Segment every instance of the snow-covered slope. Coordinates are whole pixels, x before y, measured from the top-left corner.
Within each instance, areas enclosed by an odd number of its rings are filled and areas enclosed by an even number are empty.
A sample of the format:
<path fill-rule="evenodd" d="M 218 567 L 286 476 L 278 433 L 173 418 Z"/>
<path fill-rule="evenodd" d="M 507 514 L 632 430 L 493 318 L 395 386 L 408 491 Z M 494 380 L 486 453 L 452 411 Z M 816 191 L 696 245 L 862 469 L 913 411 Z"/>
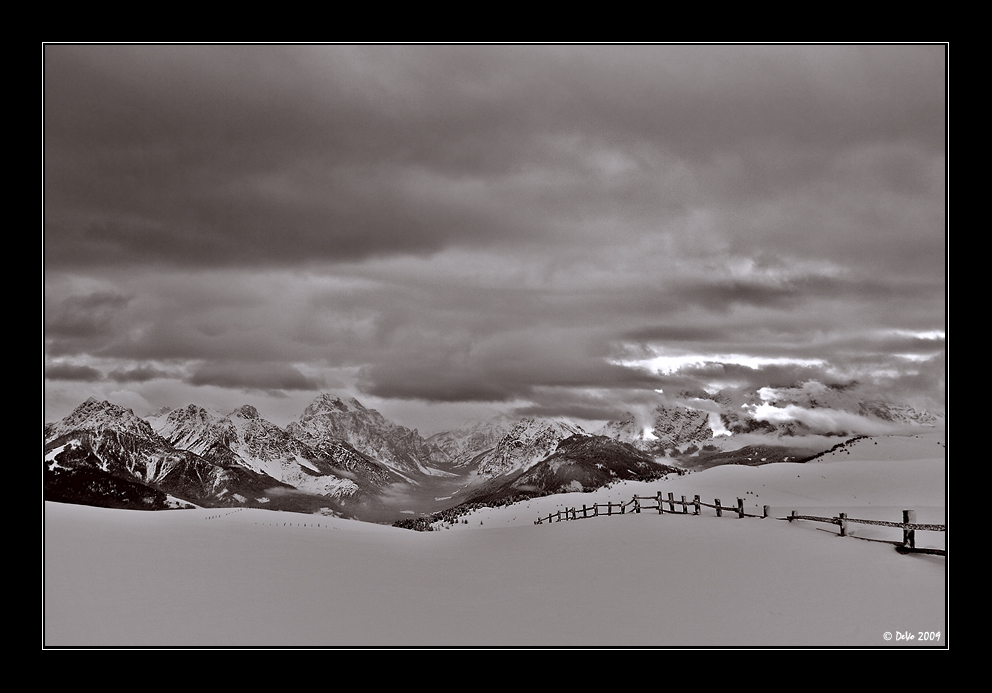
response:
<path fill-rule="evenodd" d="M 491 646 L 524 647 L 673 646 L 864 647 L 945 646 L 948 642 L 946 559 L 935 555 L 899 555 L 890 544 L 853 538 L 878 538 L 879 527 L 851 525 L 854 537 L 841 538 L 830 525 L 752 518 L 635 514 L 539 525 L 534 520 L 560 508 L 663 491 L 772 505 L 776 516 L 808 507 L 826 516 L 846 507 L 853 518 L 869 512 L 890 520 L 904 507 L 916 508 L 920 523 L 945 520 L 944 442 L 928 438 L 880 438 L 859 440 L 849 455 L 827 456 L 811 463 L 718 468 L 645 484 L 630 482 L 592 493 L 549 496 L 506 507 L 481 509 L 446 531 L 420 532 L 317 516 L 246 509 L 144 513 L 45 503 L 44 642 L 46 646 Z M 917 542 L 944 545 L 946 534 L 928 533 Z M 940 634 L 937 640 L 919 640 L 919 633 Z"/>

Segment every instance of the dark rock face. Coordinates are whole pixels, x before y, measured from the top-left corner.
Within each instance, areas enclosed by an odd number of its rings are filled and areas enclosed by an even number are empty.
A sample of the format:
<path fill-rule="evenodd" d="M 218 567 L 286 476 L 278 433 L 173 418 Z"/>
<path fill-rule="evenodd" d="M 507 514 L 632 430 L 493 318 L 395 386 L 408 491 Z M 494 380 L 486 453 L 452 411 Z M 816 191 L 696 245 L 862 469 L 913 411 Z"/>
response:
<path fill-rule="evenodd" d="M 120 509 L 161 510 L 169 508 L 167 495 L 160 490 L 135 480 L 125 479 L 103 470 L 101 461 L 86 449 L 80 448 L 64 452 L 56 464 L 44 466 L 44 500 Z"/>

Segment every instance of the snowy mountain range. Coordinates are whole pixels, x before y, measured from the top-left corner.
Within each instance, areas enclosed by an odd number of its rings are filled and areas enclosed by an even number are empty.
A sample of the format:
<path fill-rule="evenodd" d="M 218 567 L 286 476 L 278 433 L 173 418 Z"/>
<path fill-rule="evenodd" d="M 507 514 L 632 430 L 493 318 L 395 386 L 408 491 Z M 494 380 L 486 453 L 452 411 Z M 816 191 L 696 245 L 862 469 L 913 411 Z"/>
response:
<path fill-rule="evenodd" d="M 318 452 L 274 424 L 260 417 L 255 407 L 246 404 L 224 417 L 192 404 L 184 408 L 175 410 L 152 420 L 153 428 L 176 448 L 193 452 L 213 463 L 231 465 L 236 464 L 272 478 L 304 491 L 331 497 L 345 497 L 359 493 L 360 487 L 352 478 L 358 468 L 369 481 L 384 481 L 386 477 L 375 463 L 343 444 Z"/>
<path fill-rule="evenodd" d="M 82 498 L 99 497 L 104 489 L 105 504 L 115 507 L 131 507 L 135 502 L 156 508 L 187 502 L 200 505 L 242 505 L 291 486 L 230 459 L 209 460 L 191 451 L 176 447 L 130 410 L 90 398 L 61 421 L 45 427 L 45 492 L 68 500 L 77 494 Z M 129 483 L 125 488 L 119 484 L 120 479 Z"/>
<path fill-rule="evenodd" d="M 588 491 L 613 479 L 649 476 L 675 468 L 797 460 L 819 451 L 795 447 L 800 436 L 827 432 L 836 436 L 862 432 L 857 427 L 933 426 L 941 420 L 927 412 L 859 396 L 856 389 L 807 385 L 799 388 L 766 389 L 755 392 L 683 393 L 655 407 L 628 413 L 590 433 L 568 420 L 497 417 L 424 438 L 416 430 L 397 425 L 355 399 L 321 393 L 296 420 L 283 429 L 261 417 L 255 408 L 247 404 L 225 415 L 194 404 L 141 417 L 112 403 L 88 399 L 62 420 L 44 425 L 45 497 L 89 504 L 158 509 L 186 504 L 289 508 L 357 516 L 374 511 L 382 513 L 398 489 L 457 503 L 470 496 L 494 498 L 522 492 L 539 495 L 578 487 Z"/>
<path fill-rule="evenodd" d="M 286 433 L 320 451 L 343 443 L 385 467 L 396 477 L 411 483 L 418 483 L 422 476 L 446 476 L 445 472 L 432 465 L 447 461 L 447 456 L 413 430 L 392 423 L 376 410 L 366 408 L 355 398 L 344 400 L 335 395 L 321 394 L 307 407 L 298 422 L 289 423 Z"/>

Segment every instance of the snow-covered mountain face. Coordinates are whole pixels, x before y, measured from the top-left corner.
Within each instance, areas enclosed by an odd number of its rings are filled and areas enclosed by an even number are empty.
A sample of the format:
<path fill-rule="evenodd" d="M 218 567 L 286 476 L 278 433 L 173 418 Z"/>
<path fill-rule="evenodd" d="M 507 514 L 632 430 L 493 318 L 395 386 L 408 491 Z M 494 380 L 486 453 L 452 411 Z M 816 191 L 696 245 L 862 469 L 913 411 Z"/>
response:
<path fill-rule="evenodd" d="M 219 442 L 225 445 L 233 438 L 233 427 L 227 418 L 191 403 L 187 407 L 173 410 L 148 419 L 154 430 L 177 448 L 187 450 L 202 456 L 206 454 Z"/>
<path fill-rule="evenodd" d="M 79 431 L 99 435 L 108 430 L 135 436 L 153 438 L 155 434 L 148 422 L 136 416 L 132 411 L 106 401 L 99 401 L 91 397 L 63 419 L 45 428 L 45 443 L 69 433 Z"/>
<path fill-rule="evenodd" d="M 150 424 L 134 415 L 132 411 L 107 402 L 99 402 L 91 398 L 62 420 L 46 428 L 45 439 L 46 489 L 58 487 L 63 497 L 78 493 L 84 498 L 99 494 L 99 487 L 113 486 L 117 480 L 140 485 L 195 503 L 218 505 L 263 502 L 269 490 L 288 487 L 272 477 L 235 465 L 213 462 L 195 453 L 177 448 L 153 430 Z"/>
<path fill-rule="evenodd" d="M 560 441 L 555 451 L 519 475 L 507 486 L 507 490 L 546 493 L 560 493 L 593 490 L 616 481 L 627 480 L 646 481 L 679 472 L 676 468 L 658 463 L 652 455 L 641 451 L 633 446 L 604 436 L 576 435 Z"/>
<path fill-rule="evenodd" d="M 293 437 L 315 448 L 319 449 L 333 443 L 345 443 L 364 455 L 387 467 L 408 482 L 419 483 L 422 476 L 447 476 L 446 472 L 437 469 L 434 465 L 446 462 L 447 458 L 441 450 L 427 442 L 418 432 L 390 422 L 376 410 L 366 408 L 355 398 L 344 400 L 334 395 L 322 394 L 307 407 L 299 420 L 288 425 L 287 432 Z"/>
<path fill-rule="evenodd" d="M 710 415 L 706 412 L 685 407 L 661 405 L 655 408 L 648 418 L 642 421 L 630 413 L 620 419 L 607 423 L 596 433 L 633 446 L 640 450 L 663 456 L 668 450 L 680 449 L 711 439 L 714 433 L 710 423 Z"/>
<path fill-rule="evenodd" d="M 555 420 L 542 420 L 528 418 L 519 422 L 499 441 L 495 447 L 480 460 L 477 471 L 481 477 L 490 479 L 527 469 L 554 452 L 557 448 L 559 442 L 574 435 L 588 435 L 580 427 L 565 421 Z"/>
<path fill-rule="evenodd" d="M 254 407 L 246 404 L 225 417 L 192 404 L 154 419 L 158 432 L 177 448 L 191 451 L 215 463 L 236 464 L 271 477 L 304 491 L 337 498 L 351 496 L 359 491 L 359 485 L 352 479 L 353 473 L 341 471 L 355 466 L 354 461 L 336 459 L 348 455 L 345 449 L 337 456 L 319 453 L 294 438 L 281 428 L 262 418 Z M 373 468 L 372 478 L 379 471 Z"/>
<path fill-rule="evenodd" d="M 428 438 L 426 442 L 442 451 L 448 458 L 448 468 L 464 468 L 480 455 L 493 449 L 499 442 L 516 425 L 517 421 L 506 416 L 500 416 L 485 420 L 469 422 L 456 429 L 435 434 Z"/>

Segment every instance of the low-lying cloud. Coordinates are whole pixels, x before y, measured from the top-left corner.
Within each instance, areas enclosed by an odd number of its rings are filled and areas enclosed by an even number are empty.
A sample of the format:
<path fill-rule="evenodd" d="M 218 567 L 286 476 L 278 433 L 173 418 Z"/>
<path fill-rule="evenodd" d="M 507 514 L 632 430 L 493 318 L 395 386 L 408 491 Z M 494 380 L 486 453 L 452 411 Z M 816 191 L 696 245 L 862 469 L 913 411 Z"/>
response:
<path fill-rule="evenodd" d="M 209 385 L 224 388 L 235 388 L 247 390 L 275 391 L 282 390 L 305 390 L 318 391 L 322 384 L 315 379 L 305 376 L 296 368 L 290 365 L 275 363 L 207 363 L 197 368 L 186 380 L 189 384 L 197 386 Z"/>
<path fill-rule="evenodd" d="M 747 408 L 749 413 L 755 419 L 775 424 L 794 422 L 803 424 L 816 434 L 843 434 L 876 435 L 891 434 L 906 428 L 906 426 L 875 420 L 849 412 L 821 408 L 811 409 L 792 404 L 780 407 L 767 403 Z"/>
<path fill-rule="evenodd" d="M 104 376 L 100 370 L 92 367 L 83 365 L 61 364 L 53 364 L 45 367 L 45 378 L 48 380 L 60 380 L 71 381 L 94 382 L 102 380 Z"/>

